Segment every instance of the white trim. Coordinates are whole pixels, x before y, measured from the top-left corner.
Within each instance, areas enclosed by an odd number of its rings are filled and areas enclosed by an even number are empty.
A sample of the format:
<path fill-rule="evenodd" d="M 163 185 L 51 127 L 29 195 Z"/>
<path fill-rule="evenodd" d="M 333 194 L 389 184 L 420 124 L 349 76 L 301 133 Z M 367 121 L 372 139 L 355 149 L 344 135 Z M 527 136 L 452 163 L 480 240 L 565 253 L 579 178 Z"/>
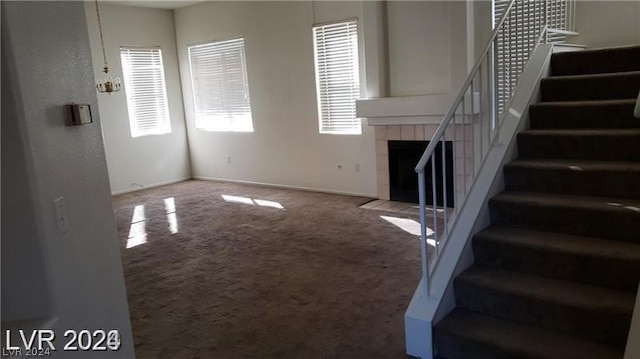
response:
<path fill-rule="evenodd" d="M 166 181 L 150 184 L 145 185 L 139 184 L 143 187 L 137 187 L 129 189 L 117 191 L 114 191 L 110 194 L 113 196 L 121 195 L 124 194 L 138 191 L 148 189 L 162 186 L 182 182 L 193 179 L 192 177 L 184 177 L 182 178 Z"/>
<path fill-rule="evenodd" d="M 306 187 L 281 184 L 266 183 L 260 182 L 240 180 L 230 179 L 217 178 L 201 176 L 194 176 L 193 179 L 196 180 L 201 180 L 219 182 L 224 182 L 255 185 L 274 188 L 298 190 L 312 192 L 352 196 L 364 197 L 376 199 L 378 194 L 370 193 L 365 193 L 342 191 Z"/>
<path fill-rule="evenodd" d="M 624 359 L 632 359 L 640 357 L 640 341 L 637 339 L 640 338 L 640 285 L 637 294 L 628 337 L 624 357 Z"/>
<path fill-rule="evenodd" d="M 438 125 L 442 122 L 444 115 L 430 115 L 428 116 L 419 116 L 391 117 L 372 117 L 366 118 L 366 125 L 371 126 L 401 125 L 423 125 L 427 124 Z"/>

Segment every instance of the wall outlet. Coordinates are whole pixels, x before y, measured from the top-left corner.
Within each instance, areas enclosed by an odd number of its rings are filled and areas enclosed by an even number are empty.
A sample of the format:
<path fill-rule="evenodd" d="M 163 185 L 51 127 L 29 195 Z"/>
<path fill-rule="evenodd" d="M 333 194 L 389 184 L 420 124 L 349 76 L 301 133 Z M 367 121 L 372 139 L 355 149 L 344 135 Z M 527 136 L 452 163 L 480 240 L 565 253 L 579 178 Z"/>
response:
<path fill-rule="evenodd" d="M 231 163 L 231 159 L 230 155 L 226 155 L 226 163 L 229 164 Z"/>
<path fill-rule="evenodd" d="M 360 172 L 360 164 L 358 163 L 356 163 L 354 167 L 355 171 L 356 172 Z"/>
<path fill-rule="evenodd" d="M 61 196 L 53 200 L 54 207 L 54 211 L 58 234 L 61 235 L 67 232 L 68 229 L 66 211 L 64 201 L 64 197 Z"/>

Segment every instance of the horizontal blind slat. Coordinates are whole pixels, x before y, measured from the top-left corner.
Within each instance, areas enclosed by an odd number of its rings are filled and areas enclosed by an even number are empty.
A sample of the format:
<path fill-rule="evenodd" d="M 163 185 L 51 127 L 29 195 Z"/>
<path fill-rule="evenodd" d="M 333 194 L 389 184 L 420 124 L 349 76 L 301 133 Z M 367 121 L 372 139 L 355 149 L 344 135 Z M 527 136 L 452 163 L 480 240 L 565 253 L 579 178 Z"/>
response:
<path fill-rule="evenodd" d="M 357 36 L 357 21 L 347 21 L 314 27 L 314 45 L 316 76 L 316 86 L 318 94 L 318 108 L 320 119 L 320 133 L 361 133 L 361 120 L 355 117 L 355 101 L 360 95 L 359 82 L 358 51 Z"/>
<path fill-rule="evenodd" d="M 124 75 L 124 83 L 127 100 L 131 133 L 132 137 L 137 137 L 152 134 L 158 134 L 171 132 L 164 74 L 161 49 L 156 47 L 150 48 L 133 48 L 121 47 L 120 52 Z"/>
<path fill-rule="evenodd" d="M 192 46 L 188 48 L 192 82 L 192 88 L 196 119 L 196 127 L 200 129 L 209 129 L 225 131 L 253 131 L 245 53 L 244 48 L 244 38 L 227 40 Z"/>

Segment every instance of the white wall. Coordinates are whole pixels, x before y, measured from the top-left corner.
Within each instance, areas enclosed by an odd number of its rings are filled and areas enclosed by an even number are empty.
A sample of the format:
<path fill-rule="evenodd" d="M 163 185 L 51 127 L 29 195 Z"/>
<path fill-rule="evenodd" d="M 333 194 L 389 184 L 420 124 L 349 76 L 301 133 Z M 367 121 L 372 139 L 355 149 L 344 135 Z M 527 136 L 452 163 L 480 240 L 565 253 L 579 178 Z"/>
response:
<path fill-rule="evenodd" d="M 4 35 L 2 41 L 2 140 L 2 199 L 1 258 L 2 268 L 1 272 L 2 278 L 1 315 L 3 322 L 44 318 L 50 317 L 53 313 L 51 292 L 47 273 L 46 254 L 40 228 L 24 218 L 37 218 L 37 205 L 35 196 L 36 186 L 31 163 L 31 155 L 26 136 L 22 136 L 25 130 L 24 123 L 16 120 L 21 109 L 21 99 L 16 91 L 13 56 Z M 2 35 L 8 34 L 7 22 L 3 17 Z M 33 295 L 33 287 L 38 288 L 38 295 Z"/>
<path fill-rule="evenodd" d="M 362 136 L 319 135 L 313 56 L 312 23 L 361 16 L 361 4 L 344 2 L 314 4 L 310 2 L 207 2 L 201 4 L 175 10 L 175 23 L 187 121 L 194 177 L 200 177 L 247 181 L 316 189 L 320 190 L 370 195 L 376 195 L 374 132 L 372 128 L 364 125 Z M 193 104 L 187 54 L 187 45 L 238 36 L 244 36 L 254 125 L 254 133 L 226 133 L 201 131 L 194 128 Z M 232 163 L 226 164 L 226 155 L 230 156 Z M 360 172 L 355 171 L 355 164 L 360 164 Z"/>
<path fill-rule="evenodd" d="M 32 249 L 46 255 L 41 264 L 45 269 L 51 291 L 49 303 L 52 315 L 59 318 L 54 328 L 58 334 L 59 344 L 65 329 L 118 329 L 122 336 L 122 348 L 117 352 L 69 352 L 57 351 L 53 357 L 88 358 L 134 358 L 134 353 L 126 295 L 118 242 L 114 222 L 101 129 L 101 119 L 98 112 L 94 111 L 94 123 L 76 127 L 64 126 L 63 105 L 72 102 L 89 104 L 96 111 L 98 105 L 93 83 L 92 64 L 83 3 L 58 1 L 54 2 L 2 2 L 2 48 L 9 51 L 12 58 L 9 71 L 15 80 L 10 84 L 15 96 L 9 111 L 5 112 L 6 104 L 2 105 L 2 123 L 14 122 L 23 140 L 8 143 L 2 142 L 2 152 L 17 150 L 23 153 L 31 183 L 11 182 L 22 195 L 24 208 L 15 210 L 33 213 L 33 217 L 12 218 L 17 222 L 2 222 L 4 235 L 6 226 L 34 227 L 39 229 L 2 239 L 3 251 L 7 242 L 28 241 L 39 247 Z M 52 201 L 59 196 L 65 197 L 68 232 L 58 235 Z M 2 261 L 2 271 L 21 278 L 22 268 L 15 268 L 15 262 L 6 263 Z M 25 293 L 2 292 L 3 306 L 6 300 L 19 301 Z M 41 296 L 41 291 L 36 281 L 29 291 L 29 296 Z M 32 194 L 33 203 L 25 194 L 28 190 Z"/>
<path fill-rule="evenodd" d="M 633 1 L 579 1 L 576 5 L 576 27 L 580 35 L 575 38 L 572 42 L 586 45 L 591 48 L 595 48 L 613 46 L 640 44 L 640 1 L 635 0 Z"/>
<path fill-rule="evenodd" d="M 391 96 L 408 96 L 446 93 L 450 91 L 451 61 L 451 40 L 449 8 L 449 4 L 441 1 L 392 1 L 387 3 L 390 91 Z"/>
<path fill-rule="evenodd" d="M 98 99 L 102 118 L 107 161 L 112 193 L 120 193 L 139 188 L 136 184 L 149 186 L 183 180 L 191 177 L 183 107 L 172 11 L 166 10 L 108 5 L 103 2 L 99 5 L 108 63 L 115 76 L 123 78 L 119 50 L 119 46 L 160 46 L 162 51 L 172 133 L 131 138 L 125 89 L 113 95 L 100 95 Z M 90 37 L 95 77 L 105 75 L 101 72 L 104 64 L 97 23 L 95 2 L 85 2 L 85 9 Z"/>

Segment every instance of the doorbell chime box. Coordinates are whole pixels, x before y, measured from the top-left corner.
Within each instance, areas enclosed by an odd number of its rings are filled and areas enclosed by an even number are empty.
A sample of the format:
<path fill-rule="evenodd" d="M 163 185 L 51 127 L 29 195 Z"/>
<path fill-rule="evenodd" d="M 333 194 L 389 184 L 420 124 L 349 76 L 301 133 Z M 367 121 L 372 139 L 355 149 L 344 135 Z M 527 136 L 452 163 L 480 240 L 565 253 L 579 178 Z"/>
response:
<path fill-rule="evenodd" d="M 92 123 L 92 118 L 90 106 L 89 104 L 72 104 L 74 103 L 65 105 L 65 124 L 68 126 L 75 126 Z"/>

